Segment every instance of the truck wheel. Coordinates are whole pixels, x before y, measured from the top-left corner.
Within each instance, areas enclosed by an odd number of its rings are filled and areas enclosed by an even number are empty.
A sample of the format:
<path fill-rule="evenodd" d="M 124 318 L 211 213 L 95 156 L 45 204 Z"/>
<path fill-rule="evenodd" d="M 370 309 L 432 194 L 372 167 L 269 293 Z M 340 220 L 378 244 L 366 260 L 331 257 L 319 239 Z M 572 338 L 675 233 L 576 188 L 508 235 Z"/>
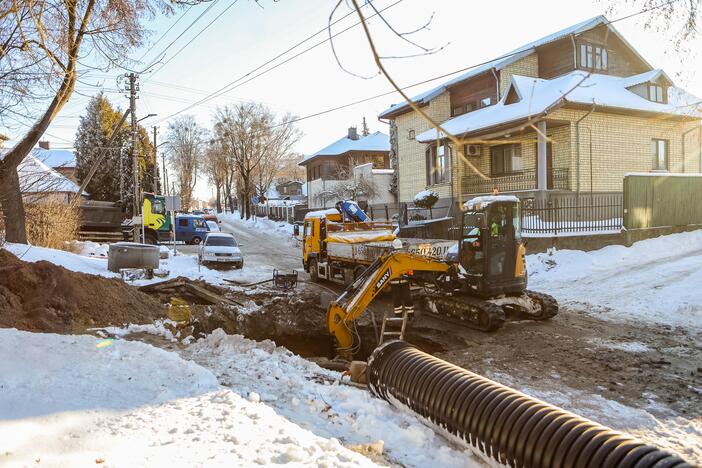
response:
<path fill-rule="evenodd" d="M 317 265 L 317 261 L 313 259 L 308 262 L 308 266 L 309 270 L 310 278 L 312 282 L 319 282 L 319 278 Z"/>
<path fill-rule="evenodd" d="M 199 245 L 201 242 L 201 238 L 199 237 L 193 237 L 191 243 L 195 245 Z"/>

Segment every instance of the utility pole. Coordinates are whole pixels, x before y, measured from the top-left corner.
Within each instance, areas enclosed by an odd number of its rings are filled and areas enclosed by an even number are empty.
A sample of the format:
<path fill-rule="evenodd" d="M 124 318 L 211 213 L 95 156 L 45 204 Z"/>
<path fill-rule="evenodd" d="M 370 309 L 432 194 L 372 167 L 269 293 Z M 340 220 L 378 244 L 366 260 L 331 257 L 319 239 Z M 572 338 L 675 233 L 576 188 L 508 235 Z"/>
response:
<path fill-rule="evenodd" d="M 154 157 L 153 175 L 154 181 L 154 191 L 157 193 L 161 193 L 162 182 L 160 181 L 158 168 L 157 147 L 157 126 L 153 126 L 153 135 Z"/>
<path fill-rule="evenodd" d="M 131 133 L 132 145 L 131 143 L 133 178 L 133 217 L 139 216 L 140 212 L 140 201 L 139 172 L 137 142 L 137 124 L 136 111 L 137 75 L 134 73 L 128 73 L 129 83 L 130 112 L 131 122 Z M 134 233 L 134 242 L 138 241 L 139 233 L 135 228 Z"/>

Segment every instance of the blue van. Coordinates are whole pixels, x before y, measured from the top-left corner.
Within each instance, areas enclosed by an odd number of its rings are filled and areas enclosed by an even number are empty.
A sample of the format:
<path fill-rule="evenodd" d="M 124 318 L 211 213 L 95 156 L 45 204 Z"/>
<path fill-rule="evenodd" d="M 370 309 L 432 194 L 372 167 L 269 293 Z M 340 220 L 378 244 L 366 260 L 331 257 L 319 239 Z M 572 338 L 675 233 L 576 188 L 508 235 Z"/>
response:
<path fill-rule="evenodd" d="M 176 216 L 176 241 L 182 241 L 188 244 L 199 244 L 206 237 L 208 230 L 206 222 L 202 216 L 190 215 L 185 214 Z"/>

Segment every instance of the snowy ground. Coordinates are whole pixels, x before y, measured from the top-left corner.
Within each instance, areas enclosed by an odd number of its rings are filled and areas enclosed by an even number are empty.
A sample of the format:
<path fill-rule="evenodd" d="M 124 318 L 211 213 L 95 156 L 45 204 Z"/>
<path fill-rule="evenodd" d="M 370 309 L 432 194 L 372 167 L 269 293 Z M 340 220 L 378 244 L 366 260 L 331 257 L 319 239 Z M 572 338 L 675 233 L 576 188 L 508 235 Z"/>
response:
<path fill-rule="evenodd" d="M 653 323 L 702 329 L 702 243 L 702 230 L 698 230 L 641 241 L 628 248 L 623 246 L 608 246 L 596 251 L 589 252 L 565 250 L 527 256 L 530 289 L 547 292 L 555 296 L 561 304 L 585 304 L 592 313 L 603 319 L 623 321 L 640 320 Z"/>
<path fill-rule="evenodd" d="M 20 466 L 37 458 L 59 464 L 92 464 L 101 457 L 120 466 L 167 460 L 174 454 L 193 464 L 205 464 L 204 451 L 215 456 L 214 465 L 224 461 L 225 446 L 235 451 L 232 459 L 242 464 L 257 462 L 250 448 L 241 448 L 260 436 L 264 463 L 286 459 L 276 437 L 260 431 L 274 431 L 250 414 L 290 431 L 279 438 L 306 436 L 302 462 L 338 464 L 371 463 L 340 446 L 334 439 L 346 446 L 384 441 L 386 459 L 374 460 L 413 466 L 439 465 L 452 466 L 476 463 L 409 417 L 353 388 L 336 384 L 336 375 L 272 345 L 216 333 L 198 342 L 172 345 L 170 331 L 158 325 L 133 326 L 115 335 L 150 332 L 177 349 L 184 361 L 175 354 L 117 340 L 101 349 L 93 338 L 34 335 L 27 360 L 41 352 L 52 357 L 38 379 L 23 379 L 21 369 L 37 367 L 36 361 L 21 361 L 16 338 L 0 335 L 0 381 L 22 381 L 23 390 L 45 395 L 54 402 L 40 401 L 32 406 L 54 408 L 36 413 L 14 402 L 24 397 L 21 390 L 0 393 L 0 452 L 11 451 L 7 459 Z M 495 334 L 452 330 L 430 330 L 445 347 L 441 357 L 563 407 L 678 452 L 693 462 L 702 463 L 702 414 L 698 406 L 702 388 L 702 372 L 698 368 L 702 353 L 702 230 L 642 241 L 631 247 L 611 246 L 594 252 L 560 251 L 528 256 L 530 288 L 555 295 L 563 309 L 552 322 L 509 324 Z M 223 284 L 223 279 L 252 280 L 269 278 L 273 268 L 292 269 L 300 268 L 299 249 L 286 224 L 263 219 L 242 222 L 236 214 L 222 216 L 222 227 L 241 241 L 246 260 L 245 271 L 198 270 L 192 246 L 179 248 L 188 253 L 163 262 L 171 277 L 182 275 Z M 106 270 L 106 260 L 89 254 L 100 250 L 94 246 L 83 251 L 88 256 L 21 245 L 8 245 L 7 249 L 29 261 L 48 260 L 72 270 L 117 277 Z M 90 394 L 92 388 L 106 400 L 104 407 L 80 406 L 65 388 L 53 393 L 42 385 L 59 379 L 78 389 L 74 395 Z M 142 353 L 143 361 L 164 361 L 164 367 L 181 365 L 194 380 L 164 380 L 146 363 L 139 367 L 132 353 Z M 112 383 L 109 371 L 124 365 L 132 368 L 132 374 L 154 375 L 154 387 L 160 382 L 176 393 L 160 396 L 150 382 L 122 383 L 119 369 Z M 234 431 L 219 414 L 229 406 L 238 408 L 234 425 L 245 436 L 236 435 L 234 444 L 224 439 Z M 145 385 L 147 398 L 127 395 L 122 385 Z M 197 432 L 208 432 L 208 437 L 169 431 L 180 421 Z M 95 360 L 92 368 L 61 366 L 60 358 L 67 362 Z M 48 437 L 44 456 L 33 452 L 40 437 Z M 214 385 L 213 389 L 193 390 L 198 381 Z M 134 455 L 120 449 L 131 443 L 136 444 Z M 426 330 L 417 329 L 408 341 L 421 334 L 426 344 Z M 103 362 L 104 350 L 120 355 Z M 26 435 L 36 430 L 38 435 L 28 441 Z M 17 412 L 7 419 L 5 410 Z M 4 450 L 6 436 L 11 450 Z M 253 410 L 265 411 L 265 418 Z"/>
<path fill-rule="evenodd" d="M 247 398 L 220 386 L 211 372 L 172 353 L 142 343 L 130 341 L 104 341 L 88 336 L 68 336 L 20 332 L 4 328 L 0 333 L 0 365 L 3 387 L 0 397 L 0 466 L 94 466 L 98 464 L 107 466 L 245 466 L 287 463 L 326 466 L 374 466 L 370 460 L 345 448 L 336 439 L 320 437 L 281 416 L 251 393 Z"/>
<path fill-rule="evenodd" d="M 366 444 L 384 445 L 385 460 L 407 466 L 476 466 L 477 462 L 464 452 L 452 448 L 412 416 L 401 414 L 382 401 L 372 399 L 367 392 L 337 383 L 340 375 L 320 368 L 269 342 L 259 343 L 218 332 L 181 350 L 181 356 L 135 341 L 103 340 L 89 336 L 38 334 L 0 328 L 0 372 L 3 390 L 0 394 L 0 466 L 23 466 L 40 462 L 42 466 L 91 466 L 104 463 L 108 466 L 162 466 L 169 462 L 181 466 L 240 466 L 288 463 L 324 466 L 374 466 L 375 462 L 344 447 L 360 450 Z"/>
<path fill-rule="evenodd" d="M 296 246 L 296 242 L 292 237 L 292 226 L 284 222 L 277 222 L 264 218 L 240 220 L 239 213 L 218 214 L 222 231 L 234 234 L 241 246 L 245 261 L 244 269 L 240 270 L 213 269 L 203 265 L 198 268 L 197 255 L 198 247 L 193 245 L 177 244 L 177 254 L 173 257 L 172 250 L 167 259 L 161 259 L 159 268 L 169 273 L 167 278 L 155 278 L 151 280 L 138 280 L 133 284 L 142 285 L 180 276 L 184 276 L 193 279 L 202 279 L 213 284 L 227 285 L 226 279 L 242 283 L 255 282 L 271 278 L 274 268 L 288 271 L 299 268 L 301 264 L 298 258 L 293 256 L 292 246 Z M 5 248 L 25 261 L 33 262 L 46 260 L 74 271 L 115 278 L 120 278 L 119 274 L 107 271 L 107 259 L 108 245 L 87 241 L 74 241 L 68 247 L 69 251 L 65 251 L 21 244 L 6 244 Z M 282 242 L 283 250 L 279 247 Z"/>

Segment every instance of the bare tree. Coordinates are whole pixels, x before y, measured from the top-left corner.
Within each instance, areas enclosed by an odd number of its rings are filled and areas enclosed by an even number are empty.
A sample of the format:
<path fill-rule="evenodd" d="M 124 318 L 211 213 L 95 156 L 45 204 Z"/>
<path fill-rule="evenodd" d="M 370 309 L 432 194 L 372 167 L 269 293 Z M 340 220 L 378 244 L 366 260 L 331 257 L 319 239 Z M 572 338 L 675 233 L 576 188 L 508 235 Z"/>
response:
<path fill-rule="evenodd" d="M 271 167 L 276 166 L 272 162 L 278 161 L 284 156 L 290 154 L 292 147 L 300 137 L 300 132 L 290 123 L 292 116 L 287 115 L 278 121 L 271 110 L 261 104 L 249 103 L 242 103 L 217 109 L 214 128 L 215 137 L 226 151 L 230 171 L 229 178 L 237 181 L 238 195 L 242 218 L 250 219 L 251 215 L 250 203 L 259 182 L 263 185 L 271 186 L 269 181 Z"/>
<path fill-rule="evenodd" d="M 171 13 L 174 0 L 54 0 L 32 1 L 7 0 L 0 3 L 0 111 L 3 124 L 8 119 L 23 119 L 18 122 L 29 127 L 27 132 L 5 156 L 0 163 L 0 185 L 4 190 L 0 195 L 4 207 L 7 240 L 26 243 L 26 231 L 24 223 L 24 209 L 16 169 L 20 163 L 39 140 L 55 117 L 70 98 L 81 73 L 86 69 L 85 62 L 93 63 L 95 67 L 109 67 L 128 61 L 128 54 L 143 43 L 146 31 L 142 24 L 143 20 L 153 18 L 157 12 Z M 36 117 L 33 124 L 25 124 L 27 115 Z"/>
<path fill-rule="evenodd" d="M 321 202 L 324 207 L 330 201 L 335 202 L 340 200 L 369 201 L 378 196 L 380 192 L 375 182 L 366 178 L 362 173 L 356 175 L 348 165 L 336 164 L 332 171 L 334 181 L 329 182 L 325 190 L 321 191 L 316 194 L 317 202 Z"/>
<path fill-rule="evenodd" d="M 184 210 L 189 210 L 193 199 L 193 193 L 197 180 L 198 171 L 204 151 L 205 141 L 205 130 L 198 126 L 193 116 L 181 116 L 169 124 L 166 140 L 169 153 L 170 163 L 174 170 L 177 181 L 177 185 L 181 200 L 181 204 Z"/>
<path fill-rule="evenodd" d="M 636 11 L 631 16 L 642 14 L 644 26 L 657 31 L 666 33 L 677 49 L 687 49 L 689 43 L 700 36 L 699 23 L 699 15 L 702 8 L 702 0 L 694 0 L 682 1 L 674 0 L 670 1 L 650 0 L 630 0 L 618 1 L 610 0 L 610 6 L 607 13 L 615 13 L 624 6 L 632 6 Z"/>
<path fill-rule="evenodd" d="M 220 143 L 216 140 L 211 140 L 205 152 L 202 169 L 214 185 L 216 194 L 214 203 L 218 212 L 222 212 L 222 198 L 226 193 L 225 189 L 227 178 L 227 159 L 226 154 Z"/>

